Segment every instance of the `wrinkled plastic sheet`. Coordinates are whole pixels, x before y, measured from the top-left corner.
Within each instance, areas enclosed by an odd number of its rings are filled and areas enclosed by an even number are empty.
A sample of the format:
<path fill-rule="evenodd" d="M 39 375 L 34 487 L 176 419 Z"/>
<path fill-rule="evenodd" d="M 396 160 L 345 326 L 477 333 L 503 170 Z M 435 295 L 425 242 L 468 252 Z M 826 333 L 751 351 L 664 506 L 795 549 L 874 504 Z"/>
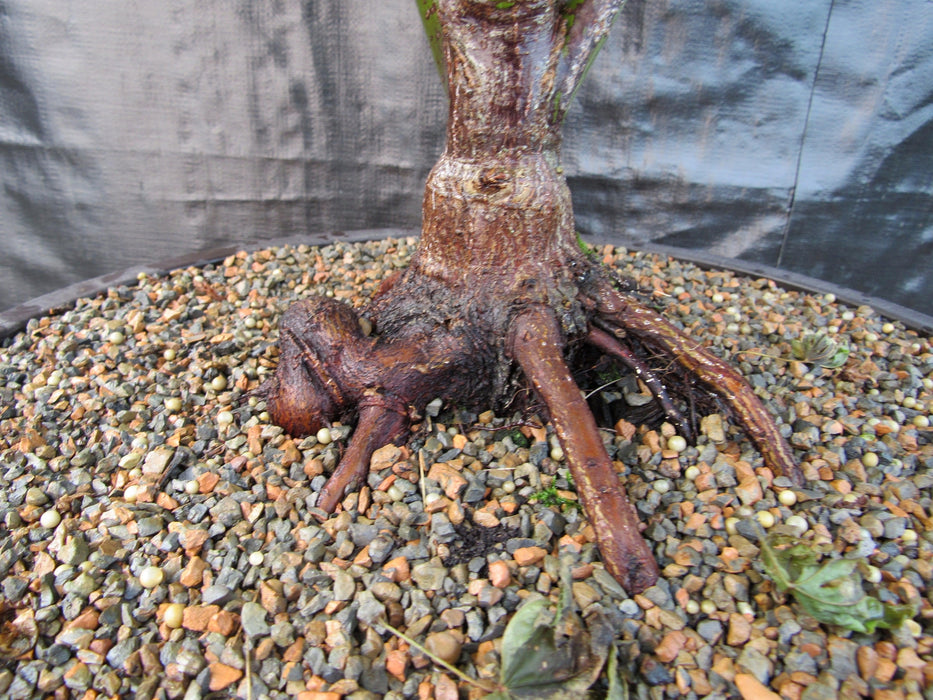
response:
<path fill-rule="evenodd" d="M 442 148 L 446 101 L 412 0 L 377 2 L 168 0 L 158 3 L 65 4 L 57 0 L 0 0 L 0 310 L 89 277 L 207 250 L 316 232 L 418 226 L 424 178 Z M 824 0 L 647 1 L 629 0 L 567 118 L 563 155 L 581 231 L 630 246 L 660 244 L 808 275 L 933 314 L 933 3 L 923 0 L 877 3 Z"/>

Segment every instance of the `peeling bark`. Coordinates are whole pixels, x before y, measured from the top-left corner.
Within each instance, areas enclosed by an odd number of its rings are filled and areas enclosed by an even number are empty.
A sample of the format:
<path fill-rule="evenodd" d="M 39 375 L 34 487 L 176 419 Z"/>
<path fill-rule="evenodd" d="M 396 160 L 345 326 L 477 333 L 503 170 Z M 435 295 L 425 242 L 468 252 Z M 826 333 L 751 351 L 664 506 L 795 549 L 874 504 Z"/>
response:
<path fill-rule="evenodd" d="M 569 464 L 608 571 L 632 594 L 653 584 L 659 572 L 587 406 L 573 380 L 566 360 L 576 346 L 586 342 L 632 369 L 646 383 L 673 424 L 688 437 L 691 427 L 640 354 L 646 347 L 676 363 L 718 395 L 755 442 L 769 467 L 800 482 L 800 473 L 772 418 L 740 375 L 631 296 L 616 289 L 610 275 L 577 247 L 570 196 L 560 165 L 560 122 L 595 48 L 608 30 L 622 0 L 488 2 L 484 0 L 438 0 L 436 7 L 442 26 L 450 102 L 446 149 L 426 182 L 421 240 L 410 266 L 362 312 L 373 324 L 373 335 L 364 335 L 353 310 L 331 299 L 308 299 L 293 306 L 281 320 L 280 364 L 273 378 L 260 388 L 273 420 L 293 434 L 307 434 L 337 419 L 359 421 L 343 458 L 320 495 L 318 505 L 329 513 L 365 476 L 374 449 L 405 436 L 415 416 L 436 396 L 464 407 L 501 406 L 522 381 L 544 401 Z"/>

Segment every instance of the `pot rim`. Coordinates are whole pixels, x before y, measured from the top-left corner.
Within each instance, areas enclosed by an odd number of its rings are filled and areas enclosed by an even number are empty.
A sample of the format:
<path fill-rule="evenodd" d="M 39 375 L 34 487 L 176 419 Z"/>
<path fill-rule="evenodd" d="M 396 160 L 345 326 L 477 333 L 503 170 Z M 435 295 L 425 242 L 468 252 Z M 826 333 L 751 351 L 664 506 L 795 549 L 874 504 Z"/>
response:
<path fill-rule="evenodd" d="M 241 251 L 251 252 L 265 248 L 293 245 L 321 246 L 341 242 L 365 242 L 395 238 L 418 237 L 420 230 L 408 228 L 381 228 L 301 234 L 265 240 L 253 239 L 234 245 L 199 250 L 185 255 L 150 264 L 137 265 L 81 281 L 37 297 L 0 312 L 0 341 L 25 328 L 30 320 L 61 310 L 73 305 L 79 298 L 94 296 L 110 288 L 135 282 L 141 274 L 160 276 L 181 268 L 201 266 L 217 262 Z M 702 251 L 646 242 L 636 242 L 620 236 L 597 235 L 584 237 L 587 243 L 597 245 L 611 244 L 628 250 L 663 255 L 707 269 L 720 269 L 755 278 L 768 278 L 789 290 L 835 295 L 837 301 L 855 306 L 868 305 L 887 318 L 901 322 L 910 329 L 925 334 L 933 334 L 933 317 L 910 308 L 823 280 L 763 264 L 707 253 Z"/>

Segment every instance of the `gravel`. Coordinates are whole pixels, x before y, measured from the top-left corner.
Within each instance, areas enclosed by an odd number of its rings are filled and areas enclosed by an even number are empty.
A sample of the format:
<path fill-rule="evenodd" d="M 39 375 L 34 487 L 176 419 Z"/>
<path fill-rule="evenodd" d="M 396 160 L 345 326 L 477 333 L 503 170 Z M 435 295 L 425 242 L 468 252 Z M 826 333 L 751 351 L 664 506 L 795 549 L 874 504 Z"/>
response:
<path fill-rule="evenodd" d="M 933 671 L 933 527 L 933 430 L 933 353 L 930 340 L 868 308 L 844 306 L 830 297 L 782 290 L 773 283 L 623 249 L 602 248 L 597 252 L 665 308 L 665 315 L 742 371 L 777 418 L 809 482 L 780 499 L 790 485 L 770 472 L 745 436 L 721 413 L 706 418 L 695 446 L 674 439 L 671 427 L 608 426 L 603 436 L 662 568 L 662 580 L 641 595 L 628 596 L 605 571 L 550 428 L 525 415 L 470 414 L 433 402 L 407 445 L 378 451 L 365 487 L 343 501 L 343 512 L 320 521 L 315 496 L 347 443 L 351 427 L 338 424 L 316 436 L 294 439 L 269 422 L 262 403 L 247 395 L 275 368 L 277 318 L 294 299 L 321 293 L 360 307 L 389 273 L 405 265 L 416 241 L 405 239 L 321 247 L 291 246 L 234 255 L 222 262 L 138 281 L 34 320 L 0 346 L 0 696 L 15 698 L 114 696 L 195 700 L 202 697 L 303 698 L 448 697 L 458 681 L 386 631 L 382 619 L 437 650 L 474 678 L 494 674 L 504 626 L 525 599 L 560 594 L 560 557 L 570 557 L 576 605 L 614 616 L 626 677 L 637 697 L 767 697 L 767 689 L 785 698 L 855 697 L 928 698 Z M 825 553 L 856 558 L 881 600 L 919 604 L 915 623 L 868 635 L 822 625 L 776 591 L 760 565 L 760 531 L 755 523 L 769 524 L 772 532 L 798 535 Z M 851 349 L 847 363 L 836 370 L 792 358 L 791 341 L 818 332 Z M 604 400 L 641 402 L 638 384 L 624 378 L 603 389 Z M 540 491 L 552 486 L 561 500 L 548 503 Z"/>

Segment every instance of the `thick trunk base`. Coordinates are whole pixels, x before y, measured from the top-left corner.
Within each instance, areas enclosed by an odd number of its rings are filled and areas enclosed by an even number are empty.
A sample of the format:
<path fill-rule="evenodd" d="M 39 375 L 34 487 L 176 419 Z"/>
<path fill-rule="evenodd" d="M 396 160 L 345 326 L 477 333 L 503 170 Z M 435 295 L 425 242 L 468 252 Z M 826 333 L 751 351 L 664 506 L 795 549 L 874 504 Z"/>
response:
<path fill-rule="evenodd" d="M 336 302 L 318 299 L 300 303 L 286 314 L 281 330 L 281 363 L 275 376 L 263 389 L 273 419 L 292 433 L 311 433 L 335 418 L 360 418 L 343 460 L 318 500 L 324 510 L 333 510 L 346 490 L 355 487 L 366 473 L 373 450 L 402 436 L 425 405 L 436 397 L 462 405 L 493 406 L 506 400 L 520 383 L 534 391 L 546 405 L 608 569 L 630 593 L 642 590 L 656 581 L 658 570 L 588 410 L 565 359 L 585 342 L 639 374 L 671 421 L 689 436 L 689 428 L 661 380 L 651 372 L 646 354 L 665 358 L 721 397 L 776 471 L 799 481 L 800 475 L 773 421 L 742 377 L 644 305 L 615 289 L 606 271 L 588 259 L 577 247 L 570 196 L 559 160 L 560 124 L 575 90 L 622 0 L 491 2 L 440 0 L 430 5 L 441 23 L 450 105 L 446 149 L 426 183 L 421 244 L 409 268 L 365 311 L 375 335 L 365 336 L 354 313 Z"/>

